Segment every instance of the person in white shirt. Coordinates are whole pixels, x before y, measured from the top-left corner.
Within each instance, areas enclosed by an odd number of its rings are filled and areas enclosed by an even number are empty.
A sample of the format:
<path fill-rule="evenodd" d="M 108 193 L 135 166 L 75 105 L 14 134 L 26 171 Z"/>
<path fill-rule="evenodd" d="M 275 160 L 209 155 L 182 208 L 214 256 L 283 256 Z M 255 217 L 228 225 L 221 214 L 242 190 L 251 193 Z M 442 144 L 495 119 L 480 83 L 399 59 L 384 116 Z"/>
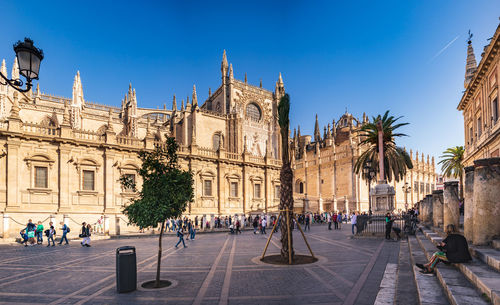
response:
<path fill-rule="evenodd" d="M 261 230 L 261 234 L 266 234 L 266 231 L 267 221 L 265 217 L 262 220 Z"/>
<path fill-rule="evenodd" d="M 356 225 L 357 221 L 357 217 L 356 212 L 353 212 L 351 219 L 352 231 L 353 236 L 355 234 L 354 229 Z"/>

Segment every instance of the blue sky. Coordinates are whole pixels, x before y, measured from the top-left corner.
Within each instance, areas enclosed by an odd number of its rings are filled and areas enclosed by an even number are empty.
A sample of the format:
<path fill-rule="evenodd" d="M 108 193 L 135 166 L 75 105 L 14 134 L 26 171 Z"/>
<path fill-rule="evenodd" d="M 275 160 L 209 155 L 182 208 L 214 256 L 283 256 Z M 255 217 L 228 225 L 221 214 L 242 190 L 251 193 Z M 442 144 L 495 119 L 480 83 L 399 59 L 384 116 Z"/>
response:
<path fill-rule="evenodd" d="M 140 107 L 171 107 L 172 94 L 182 99 L 191 94 L 193 83 L 197 86 L 199 100 L 205 100 L 210 86 L 213 90 L 220 85 L 220 65 L 223 48 L 227 50 L 236 78 L 243 79 L 246 71 L 250 83 L 257 85 L 262 77 L 264 88 L 273 90 L 279 71 L 283 74 L 286 90 L 290 93 L 292 104 L 291 115 L 292 127 L 300 124 L 302 133 L 312 134 L 316 112 L 322 126 L 341 116 L 347 109 L 356 116 L 380 114 L 388 109 L 411 124 L 402 130 L 411 137 L 397 141 L 400 145 L 437 156 L 447 147 L 463 144 L 463 118 L 456 108 L 462 94 L 465 65 L 467 30 L 474 32 L 473 44 L 478 62 L 487 38 L 491 37 L 499 22 L 500 1 L 227 1 L 161 1 L 121 2 L 91 1 L 51 1 L 49 5 L 38 1 L 4 1 L 2 5 L 0 58 L 6 58 L 9 72 L 13 59 L 12 43 L 28 35 L 46 52 L 40 73 L 40 87 L 43 92 L 70 97 L 74 74 L 80 70 L 86 100 L 118 106 L 131 81 L 136 90 Z M 453 43 L 436 57 L 440 51 L 455 38 Z"/>

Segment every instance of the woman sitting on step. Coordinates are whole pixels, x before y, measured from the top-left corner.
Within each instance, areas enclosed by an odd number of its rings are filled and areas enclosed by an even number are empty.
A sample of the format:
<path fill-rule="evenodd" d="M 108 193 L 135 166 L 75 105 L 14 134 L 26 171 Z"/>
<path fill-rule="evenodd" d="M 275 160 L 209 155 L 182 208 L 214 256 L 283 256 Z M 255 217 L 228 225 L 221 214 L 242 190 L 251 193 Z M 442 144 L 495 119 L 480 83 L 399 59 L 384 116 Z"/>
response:
<path fill-rule="evenodd" d="M 442 261 L 452 263 L 464 263 L 470 261 L 472 259 L 469 253 L 467 241 L 462 235 L 458 234 L 454 225 L 449 223 L 446 228 L 447 237 L 437 246 L 440 251 L 435 252 L 432 256 L 430 260 L 427 264 L 416 264 L 416 266 L 423 270 L 419 271 L 423 274 L 433 274 L 434 269 L 439 262 Z"/>

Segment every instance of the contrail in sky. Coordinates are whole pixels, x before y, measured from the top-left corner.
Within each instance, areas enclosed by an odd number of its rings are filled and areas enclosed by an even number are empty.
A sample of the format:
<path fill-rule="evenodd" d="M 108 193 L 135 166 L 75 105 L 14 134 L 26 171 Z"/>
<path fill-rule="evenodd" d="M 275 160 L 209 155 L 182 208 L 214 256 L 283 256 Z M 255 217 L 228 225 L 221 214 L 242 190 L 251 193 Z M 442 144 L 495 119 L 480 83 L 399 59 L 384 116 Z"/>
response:
<path fill-rule="evenodd" d="M 460 36 L 459 34 L 458 36 L 457 36 L 452 40 L 444 47 L 431 58 L 428 63 L 432 62 L 432 61 L 440 55 L 456 41 Z"/>

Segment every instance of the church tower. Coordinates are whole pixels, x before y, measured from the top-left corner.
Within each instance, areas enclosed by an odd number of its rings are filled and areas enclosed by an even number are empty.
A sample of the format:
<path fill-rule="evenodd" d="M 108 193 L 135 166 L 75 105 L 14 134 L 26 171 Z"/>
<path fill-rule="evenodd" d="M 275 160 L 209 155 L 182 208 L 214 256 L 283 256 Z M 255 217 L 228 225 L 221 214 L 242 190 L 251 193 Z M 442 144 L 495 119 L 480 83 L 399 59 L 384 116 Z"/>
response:
<path fill-rule="evenodd" d="M 477 64 L 473 48 L 471 42 L 472 35 L 469 30 L 469 36 L 467 50 L 466 70 L 465 75 L 464 87 L 467 88 L 468 85 L 474 76 L 475 73 L 477 69 Z"/>

